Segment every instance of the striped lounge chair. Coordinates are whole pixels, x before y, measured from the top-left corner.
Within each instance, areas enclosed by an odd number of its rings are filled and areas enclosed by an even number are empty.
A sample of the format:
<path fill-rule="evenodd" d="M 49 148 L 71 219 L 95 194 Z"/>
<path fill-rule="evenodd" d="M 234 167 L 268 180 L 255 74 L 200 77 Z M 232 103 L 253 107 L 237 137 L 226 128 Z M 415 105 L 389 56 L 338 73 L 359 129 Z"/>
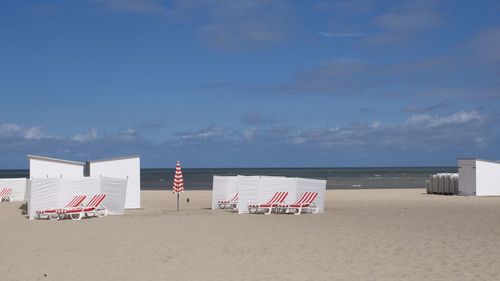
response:
<path fill-rule="evenodd" d="M 100 217 L 106 216 L 108 214 L 108 210 L 101 204 L 105 200 L 106 196 L 105 194 L 98 194 L 93 196 L 86 206 L 82 207 L 70 208 L 65 208 L 58 210 L 60 218 L 70 217 L 73 220 L 81 220 L 82 217 L 87 217 L 91 216 Z"/>
<path fill-rule="evenodd" d="M 287 213 L 294 213 L 295 215 L 299 215 L 303 212 L 307 212 L 316 214 L 320 211 L 319 210 L 318 206 L 317 208 L 314 202 L 318 195 L 318 192 L 304 192 L 299 199 L 292 203 L 281 206 Z"/>
<path fill-rule="evenodd" d="M 225 208 L 237 209 L 238 207 L 239 194 L 237 193 L 229 200 L 220 200 L 218 201 L 218 205 L 220 209 L 227 209 Z"/>
<path fill-rule="evenodd" d="M 283 203 L 288 194 L 288 192 L 276 192 L 269 201 L 259 204 L 252 204 L 248 205 L 249 213 L 256 213 L 262 211 L 265 215 L 270 215 L 274 208 L 278 214 L 278 210 Z"/>
<path fill-rule="evenodd" d="M 77 195 L 65 206 L 62 208 L 55 208 L 51 209 L 39 210 L 36 211 L 37 217 L 38 219 L 42 218 L 42 216 L 47 218 L 51 220 L 55 220 L 60 219 L 60 215 L 59 214 L 60 210 L 61 210 L 65 208 L 75 208 L 81 206 L 82 202 L 86 199 L 86 195 Z"/>
<path fill-rule="evenodd" d="M 0 202 L 3 201 L 9 201 L 9 203 L 12 199 L 12 194 L 11 196 L 12 190 L 12 188 L 2 188 L 4 189 L 0 190 Z"/>

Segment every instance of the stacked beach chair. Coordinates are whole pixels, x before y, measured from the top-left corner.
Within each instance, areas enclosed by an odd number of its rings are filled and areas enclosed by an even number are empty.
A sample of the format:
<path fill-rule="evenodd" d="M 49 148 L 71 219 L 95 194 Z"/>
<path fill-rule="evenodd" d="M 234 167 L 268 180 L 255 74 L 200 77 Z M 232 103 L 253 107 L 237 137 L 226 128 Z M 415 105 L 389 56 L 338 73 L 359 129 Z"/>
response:
<path fill-rule="evenodd" d="M 426 190 L 428 194 L 452 195 L 458 194 L 458 185 L 459 173 L 439 173 L 431 176 L 426 182 Z"/>

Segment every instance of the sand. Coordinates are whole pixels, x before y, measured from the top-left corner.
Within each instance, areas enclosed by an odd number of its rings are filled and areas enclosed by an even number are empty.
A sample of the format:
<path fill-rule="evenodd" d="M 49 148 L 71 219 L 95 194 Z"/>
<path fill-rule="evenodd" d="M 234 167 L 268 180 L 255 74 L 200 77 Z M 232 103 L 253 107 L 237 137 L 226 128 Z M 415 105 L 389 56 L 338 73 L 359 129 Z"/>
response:
<path fill-rule="evenodd" d="M 0 280 L 264 280 L 500 280 L 500 198 L 490 198 L 428 195 L 421 189 L 387 190 L 337 190 L 327 191 L 325 215 L 239 215 L 225 210 L 209 210 L 211 191 L 187 191 L 182 196 L 181 212 L 175 212 L 175 196 L 165 191 L 142 191 L 143 210 L 126 211 L 126 215 L 76 221 L 29 221 L 22 214 L 21 203 L 0 203 Z M 186 197 L 190 198 L 190 203 L 185 202 Z"/>

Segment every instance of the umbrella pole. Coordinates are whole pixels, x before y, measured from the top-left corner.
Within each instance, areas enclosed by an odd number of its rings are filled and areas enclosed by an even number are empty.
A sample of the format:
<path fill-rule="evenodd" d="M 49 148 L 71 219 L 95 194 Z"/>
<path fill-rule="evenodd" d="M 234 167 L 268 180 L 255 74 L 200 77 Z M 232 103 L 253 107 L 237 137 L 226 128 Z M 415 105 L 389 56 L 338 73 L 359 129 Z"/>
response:
<path fill-rule="evenodd" d="M 177 211 L 179 211 L 179 193 L 177 193 Z"/>

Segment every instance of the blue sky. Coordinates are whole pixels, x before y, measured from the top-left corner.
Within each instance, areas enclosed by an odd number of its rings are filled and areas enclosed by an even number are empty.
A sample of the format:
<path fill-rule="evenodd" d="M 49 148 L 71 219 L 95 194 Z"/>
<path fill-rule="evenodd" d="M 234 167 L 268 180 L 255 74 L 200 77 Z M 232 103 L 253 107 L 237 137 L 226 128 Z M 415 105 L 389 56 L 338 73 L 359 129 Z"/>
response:
<path fill-rule="evenodd" d="M 27 168 L 26 154 L 35 154 L 80 161 L 132 154 L 141 154 L 142 167 L 173 167 L 177 159 L 187 167 L 291 167 L 352 166 L 419 166 L 456 165 L 456 157 L 500 158 L 500 5 L 498 1 L 398 1 L 345 0 L 338 1 L 122 0 L 19 1 L 8 0 L 0 3 L 0 90 L 2 106 L 0 112 L 0 168 Z"/>

